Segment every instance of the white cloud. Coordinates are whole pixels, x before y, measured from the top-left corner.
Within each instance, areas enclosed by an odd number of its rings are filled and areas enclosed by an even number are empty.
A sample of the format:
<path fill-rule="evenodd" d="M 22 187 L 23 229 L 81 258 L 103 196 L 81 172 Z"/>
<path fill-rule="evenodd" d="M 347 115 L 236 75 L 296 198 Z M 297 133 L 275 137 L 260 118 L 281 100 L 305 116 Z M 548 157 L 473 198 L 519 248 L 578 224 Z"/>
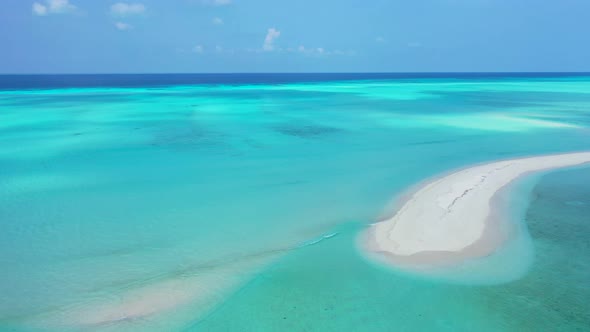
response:
<path fill-rule="evenodd" d="M 325 49 L 321 47 L 313 48 L 306 48 L 302 46 L 299 47 L 299 52 L 302 53 L 309 55 L 328 55 L 332 53 L 330 51 L 326 51 Z"/>
<path fill-rule="evenodd" d="M 69 0 L 46 0 L 49 5 L 49 11 L 55 13 L 61 13 L 70 12 L 76 9 L 77 8 L 73 5 L 69 3 Z"/>
<path fill-rule="evenodd" d="M 383 37 L 381 36 L 377 36 L 379 37 L 376 37 L 375 41 L 379 43 L 383 43 L 387 40 Z"/>
<path fill-rule="evenodd" d="M 280 37 L 281 32 L 278 30 L 274 28 L 268 28 L 266 36 L 263 45 L 263 50 L 268 51 L 272 51 L 274 48 L 274 41 L 278 38 Z"/>
<path fill-rule="evenodd" d="M 115 25 L 115 27 L 119 30 L 123 31 L 128 30 L 132 28 L 133 28 L 133 26 L 127 23 L 121 22 L 116 22 Z"/>
<path fill-rule="evenodd" d="M 48 8 L 45 6 L 39 3 L 35 2 L 32 7 L 33 14 L 40 16 L 48 15 L 47 14 Z"/>
<path fill-rule="evenodd" d="M 216 18 L 213 18 L 212 23 L 215 25 L 222 25 L 224 23 L 222 19 L 218 17 L 214 17 Z"/>
<path fill-rule="evenodd" d="M 204 5 L 215 6 L 223 6 L 230 5 L 232 2 L 232 0 L 203 0 L 201 1 Z"/>
<path fill-rule="evenodd" d="M 307 48 L 301 44 L 297 49 L 289 48 L 286 50 L 289 52 L 294 52 L 299 53 L 310 56 L 329 56 L 333 55 L 338 56 L 352 56 L 356 55 L 356 52 L 351 50 L 346 51 L 337 49 L 333 50 L 328 50 L 322 47 L 311 48 Z"/>
<path fill-rule="evenodd" d="M 126 16 L 142 14 L 146 11 L 146 7 L 140 3 L 127 3 L 119 2 L 111 6 L 111 14 L 117 16 Z"/>
<path fill-rule="evenodd" d="M 347 51 L 336 49 L 331 52 L 331 54 L 337 55 L 348 56 L 354 56 L 356 55 L 356 51 L 352 50 L 345 50 Z"/>
<path fill-rule="evenodd" d="M 204 49 L 202 45 L 195 45 L 197 46 L 193 47 L 192 51 L 195 53 L 201 54 L 204 53 Z"/>
<path fill-rule="evenodd" d="M 76 11 L 77 7 L 69 3 L 69 0 L 45 0 L 45 4 L 38 2 L 33 3 L 32 7 L 32 11 L 34 15 L 43 16 L 50 14 L 58 14 L 71 13 Z"/>

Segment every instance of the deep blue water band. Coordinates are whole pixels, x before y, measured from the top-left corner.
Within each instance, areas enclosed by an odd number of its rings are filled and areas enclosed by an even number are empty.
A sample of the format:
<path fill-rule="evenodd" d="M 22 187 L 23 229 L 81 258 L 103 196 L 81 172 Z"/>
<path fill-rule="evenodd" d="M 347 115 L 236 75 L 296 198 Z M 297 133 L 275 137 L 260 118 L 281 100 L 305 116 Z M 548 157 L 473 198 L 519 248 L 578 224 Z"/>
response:
<path fill-rule="evenodd" d="M 506 73 L 496 72 L 498 73 L 221 73 L 199 74 L 58 74 L 36 75 L 0 75 L 0 90 L 27 89 L 41 89 L 87 87 L 135 87 L 210 84 L 227 84 L 231 85 L 244 84 L 275 84 L 301 82 L 317 82 L 347 80 L 379 80 L 402 79 L 483 79 L 487 78 L 494 79 L 527 78 L 531 79 L 585 77 L 590 77 L 590 73 L 561 73 L 557 72 L 541 73 L 522 72 Z"/>

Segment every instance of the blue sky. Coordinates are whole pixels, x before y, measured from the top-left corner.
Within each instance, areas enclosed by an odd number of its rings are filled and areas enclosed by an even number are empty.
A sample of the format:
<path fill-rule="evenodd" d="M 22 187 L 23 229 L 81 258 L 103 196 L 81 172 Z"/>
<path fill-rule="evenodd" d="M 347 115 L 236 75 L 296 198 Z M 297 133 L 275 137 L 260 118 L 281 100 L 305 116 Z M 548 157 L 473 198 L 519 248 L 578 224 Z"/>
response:
<path fill-rule="evenodd" d="M 0 73 L 111 73 L 198 72 L 369 72 L 538 71 L 590 71 L 590 0 L 291 0 L 143 0 L 127 2 L 96 0 L 2 0 L 0 12 Z"/>

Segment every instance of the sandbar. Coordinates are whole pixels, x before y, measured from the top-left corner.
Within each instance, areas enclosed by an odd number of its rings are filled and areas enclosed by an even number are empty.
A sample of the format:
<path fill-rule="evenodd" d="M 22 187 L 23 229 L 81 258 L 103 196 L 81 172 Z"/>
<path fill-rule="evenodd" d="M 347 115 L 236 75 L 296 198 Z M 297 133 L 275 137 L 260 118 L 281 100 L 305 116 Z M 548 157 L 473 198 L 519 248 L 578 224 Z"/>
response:
<path fill-rule="evenodd" d="M 362 246 L 372 254 L 389 263 L 400 266 L 409 266 L 423 268 L 454 265 L 468 259 L 489 256 L 504 243 L 508 235 L 502 218 L 505 217 L 494 202 L 503 191 L 519 178 L 535 173 L 590 163 L 590 151 L 573 153 L 538 156 L 517 159 L 497 161 L 466 168 L 435 179 L 420 186 L 400 205 L 394 215 L 389 218 L 372 225 L 364 235 Z"/>

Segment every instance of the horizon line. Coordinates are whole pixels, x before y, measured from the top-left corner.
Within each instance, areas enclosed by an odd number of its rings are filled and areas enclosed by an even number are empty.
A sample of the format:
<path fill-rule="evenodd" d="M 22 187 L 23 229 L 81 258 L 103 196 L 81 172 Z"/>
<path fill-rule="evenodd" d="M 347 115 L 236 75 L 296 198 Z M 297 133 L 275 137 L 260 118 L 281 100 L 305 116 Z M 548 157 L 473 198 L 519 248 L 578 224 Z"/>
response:
<path fill-rule="evenodd" d="M 147 72 L 143 73 L 139 72 L 101 73 L 22 73 L 0 73 L 0 76 L 38 76 L 61 75 L 252 75 L 271 74 L 286 75 L 284 74 L 295 75 L 324 74 L 410 74 L 422 75 L 433 74 L 514 74 L 590 74 L 590 71 L 434 71 L 430 72 L 424 71 L 403 71 L 395 72 L 383 71 L 385 72 L 372 71 L 362 72 L 364 71 L 338 72 L 280 72 L 275 72 Z"/>

